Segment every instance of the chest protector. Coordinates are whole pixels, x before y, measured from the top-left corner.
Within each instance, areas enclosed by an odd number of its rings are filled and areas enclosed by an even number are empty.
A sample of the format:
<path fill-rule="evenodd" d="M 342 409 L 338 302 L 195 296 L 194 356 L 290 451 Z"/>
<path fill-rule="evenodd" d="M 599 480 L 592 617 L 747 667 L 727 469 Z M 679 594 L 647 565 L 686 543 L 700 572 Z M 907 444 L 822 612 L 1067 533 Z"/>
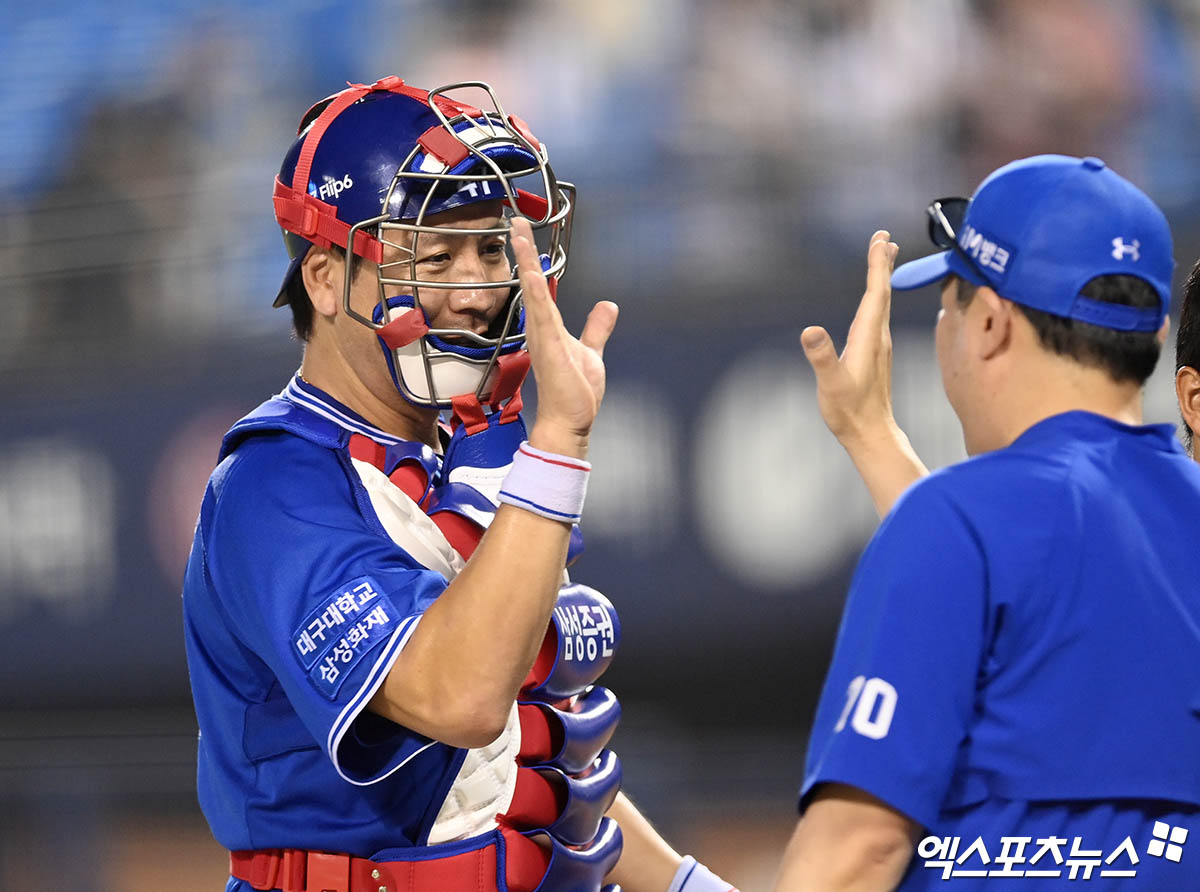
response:
<path fill-rule="evenodd" d="M 603 594 L 582 584 L 567 582 L 566 571 L 542 646 L 501 736 L 484 748 L 464 750 L 422 847 L 381 851 L 371 860 L 288 850 L 277 856 L 263 852 L 233 853 L 234 873 L 258 889 L 285 888 L 305 871 L 297 867 L 266 870 L 267 859 L 291 852 L 312 871 L 321 869 L 315 858 L 347 858 L 349 865 L 344 892 L 359 892 L 356 875 L 407 876 L 400 888 L 421 892 L 464 887 L 525 892 L 596 892 L 621 855 L 621 830 L 604 815 L 619 791 L 622 773 L 619 759 L 607 746 L 622 712 L 615 694 L 595 682 L 611 662 L 620 638 L 620 623 L 614 606 Z M 283 400 L 272 400 L 234 427 L 224 447 L 228 452 L 241 438 L 257 430 L 288 430 L 332 448 L 346 449 L 382 526 L 391 538 L 425 566 L 452 580 L 464 566 L 497 512 L 499 487 L 527 430 L 519 415 L 491 414 L 486 427 L 460 425 L 450 441 L 440 468 L 437 456 L 424 444 L 407 442 L 384 446 L 361 434 L 351 434 Z M 574 526 L 567 561 L 569 565 L 582 550 L 582 537 Z"/>

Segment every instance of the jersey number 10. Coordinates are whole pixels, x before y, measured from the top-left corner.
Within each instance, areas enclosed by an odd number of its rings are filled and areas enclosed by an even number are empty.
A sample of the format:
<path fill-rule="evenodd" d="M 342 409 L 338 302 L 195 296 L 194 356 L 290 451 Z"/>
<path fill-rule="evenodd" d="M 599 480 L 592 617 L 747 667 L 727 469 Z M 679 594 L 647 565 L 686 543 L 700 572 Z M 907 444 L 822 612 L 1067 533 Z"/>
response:
<path fill-rule="evenodd" d="M 849 717 L 851 726 L 857 733 L 872 739 L 881 739 L 887 735 L 894 715 L 897 699 L 897 692 L 891 684 L 878 677 L 867 679 L 861 675 L 854 678 L 848 686 L 846 704 L 834 729 L 834 733 L 842 731 Z"/>

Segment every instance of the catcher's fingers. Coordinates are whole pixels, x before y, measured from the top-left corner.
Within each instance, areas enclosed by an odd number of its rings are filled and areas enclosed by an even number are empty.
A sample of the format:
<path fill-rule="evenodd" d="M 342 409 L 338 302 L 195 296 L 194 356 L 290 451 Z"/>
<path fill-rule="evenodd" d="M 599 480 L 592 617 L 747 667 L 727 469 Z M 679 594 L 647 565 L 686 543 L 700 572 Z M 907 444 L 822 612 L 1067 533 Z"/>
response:
<path fill-rule="evenodd" d="M 602 356 L 604 347 L 614 328 L 618 317 L 619 309 L 616 303 L 609 301 L 601 301 L 596 304 L 590 312 L 583 331 L 580 336 L 580 342 Z"/>
<path fill-rule="evenodd" d="M 551 297 L 534 241 L 530 224 L 522 218 L 512 220 L 512 236 L 510 240 L 518 268 L 526 316 L 526 338 L 536 344 L 542 338 L 548 336 L 557 328 L 562 329 L 561 317 Z"/>
<path fill-rule="evenodd" d="M 801 343 L 806 357 L 812 366 L 817 377 L 821 379 L 832 373 L 838 367 L 838 357 L 831 338 L 826 330 L 819 326 L 808 326 L 801 334 Z"/>

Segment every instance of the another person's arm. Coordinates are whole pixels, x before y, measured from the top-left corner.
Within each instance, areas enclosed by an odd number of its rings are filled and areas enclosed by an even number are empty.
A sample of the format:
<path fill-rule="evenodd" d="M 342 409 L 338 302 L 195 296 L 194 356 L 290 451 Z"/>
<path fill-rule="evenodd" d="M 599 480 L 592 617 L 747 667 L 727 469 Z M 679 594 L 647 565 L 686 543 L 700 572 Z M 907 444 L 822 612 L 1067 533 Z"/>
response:
<path fill-rule="evenodd" d="M 823 327 L 809 326 L 801 335 L 802 346 L 816 376 L 819 407 L 824 421 L 854 462 L 868 489 L 879 514 L 884 517 L 898 498 L 912 483 L 929 472 L 894 419 L 891 394 L 892 345 L 890 330 L 891 273 L 898 248 L 885 230 L 873 234 L 868 251 L 867 285 L 847 337 L 845 348 L 839 358 L 829 334 Z"/>
<path fill-rule="evenodd" d="M 693 858 L 681 856 L 665 841 L 631 801 L 621 792 L 606 814 L 616 820 L 622 831 L 624 844 L 620 860 L 605 880 L 606 884 L 619 884 L 623 892 L 737 892 L 736 888 L 710 871 Z"/>
<path fill-rule="evenodd" d="M 820 786 L 814 794 L 787 847 L 776 883 L 777 892 L 888 892 L 896 888 L 904 874 L 920 836 L 921 826 L 864 791 L 846 785 L 830 783 Z"/>
<path fill-rule="evenodd" d="M 605 882 L 619 884 L 625 892 L 666 892 L 683 859 L 658 833 L 627 797 L 621 792 L 606 814 L 615 819 L 622 830 L 624 844 L 621 857 L 617 865 Z"/>

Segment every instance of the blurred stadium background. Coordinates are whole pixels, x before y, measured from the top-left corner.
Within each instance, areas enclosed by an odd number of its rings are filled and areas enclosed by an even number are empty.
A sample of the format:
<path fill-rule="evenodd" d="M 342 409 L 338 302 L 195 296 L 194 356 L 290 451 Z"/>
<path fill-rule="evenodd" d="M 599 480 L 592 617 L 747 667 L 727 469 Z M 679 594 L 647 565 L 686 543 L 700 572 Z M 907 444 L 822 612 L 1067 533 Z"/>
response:
<path fill-rule="evenodd" d="M 549 146 L 556 170 L 582 194 L 562 307 L 573 326 L 596 298 L 617 299 L 623 316 L 609 353 L 610 393 L 595 441 L 586 553 L 574 573 L 618 603 L 627 637 L 607 681 L 623 697 L 626 718 L 616 740 L 630 792 L 673 841 L 748 890 L 766 886 L 792 822 L 807 732 L 851 568 L 875 521 L 852 468 L 821 424 L 797 333 L 817 321 L 842 338 L 861 290 L 867 237 L 887 226 L 908 258 L 927 253 L 921 210 L 932 197 L 968 193 L 984 173 L 1006 160 L 1045 151 L 1098 155 L 1147 189 L 1172 218 L 1181 273 L 1200 253 L 1200 9 L 1195 0 L 797 0 L 522 0 L 334 0 L 207 2 L 3 3 L 0 60 L 0 363 L 6 381 L 0 407 L 0 889 L 213 891 L 222 887 L 226 865 L 194 802 L 195 729 L 182 650 L 179 584 L 201 491 L 225 426 L 284 384 L 300 357 L 284 312 L 269 309 L 286 257 L 270 212 L 270 183 L 303 109 L 344 84 L 397 73 L 421 87 L 462 79 L 487 79 Z M 937 297 L 923 292 L 895 305 L 897 415 L 933 465 L 962 457 L 958 428 L 942 399 L 930 342 Z M 1150 419 L 1174 421 L 1169 358 L 1147 388 Z"/>

